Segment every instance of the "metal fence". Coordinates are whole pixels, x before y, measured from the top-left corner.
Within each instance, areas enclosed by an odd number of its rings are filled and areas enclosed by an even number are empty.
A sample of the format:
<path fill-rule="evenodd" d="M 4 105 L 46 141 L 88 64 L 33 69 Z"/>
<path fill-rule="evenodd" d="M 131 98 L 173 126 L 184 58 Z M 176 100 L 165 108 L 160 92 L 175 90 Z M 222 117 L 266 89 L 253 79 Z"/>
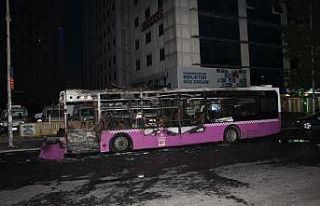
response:
<path fill-rule="evenodd" d="M 59 121 L 55 122 L 49 122 L 31 123 L 21 124 L 20 127 L 20 136 L 29 136 L 36 137 L 56 135 L 59 129 L 60 128 L 64 128 L 64 122 L 62 121 Z"/>
<path fill-rule="evenodd" d="M 312 97 L 310 96 L 303 97 L 285 96 L 281 96 L 281 104 L 282 112 L 287 112 L 304 113 L 308 113 L 312 112 Z M 316 106 L 316 111 L 319 111 L 320 105 L 320 97 L 317 97 Z"/>

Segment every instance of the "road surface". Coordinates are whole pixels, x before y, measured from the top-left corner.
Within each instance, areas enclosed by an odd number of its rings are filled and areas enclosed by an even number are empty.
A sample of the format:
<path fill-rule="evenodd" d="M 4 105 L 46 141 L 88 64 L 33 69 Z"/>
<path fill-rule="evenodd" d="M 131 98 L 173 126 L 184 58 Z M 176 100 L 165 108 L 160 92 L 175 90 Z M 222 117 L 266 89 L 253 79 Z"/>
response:
<path fill-rule="evenodd" d="M 37 153 L 30 153 L 8 154 L 0 156 L 0 195 L 1 205 L 140 205 L 192 205 L 285 205 L 320 205 L 320 140 L 305 140 L 297 136 L 293 138 L 287 138 L 280 140 L 276 138 L 267 138 L 244 141 L 231 145 L 219 143 L 157 150 L 146 150 L 118 155 L 112 154 L 95 154 L 80 156 L 72 156 L 61 162 L 44 162 L 37 159 Z"/>

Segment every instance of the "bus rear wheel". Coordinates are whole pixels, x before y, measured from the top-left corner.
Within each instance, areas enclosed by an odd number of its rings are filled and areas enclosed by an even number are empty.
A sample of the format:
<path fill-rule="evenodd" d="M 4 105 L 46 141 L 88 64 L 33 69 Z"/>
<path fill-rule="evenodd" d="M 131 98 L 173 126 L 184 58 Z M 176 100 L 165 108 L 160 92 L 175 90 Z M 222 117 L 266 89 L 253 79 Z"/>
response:
<path fill-rule="evenodd" d="M 112 146 L 111 148 L 113 152 L 118 153 L 126 152 L 130 149 L 130 145 L 131 143 L 128 137 L 127 137 L 123 135 L 119 135 L 114 137 L 111 145 Z"/>
<path fill-rule="evenodd" d="M 229 143 L 233 143 L 237 141 L 240 137 L 240 133 L 238 128 L 235 126 L 230 126 L 226 128 L 224 134 L 224 141 Z"/>

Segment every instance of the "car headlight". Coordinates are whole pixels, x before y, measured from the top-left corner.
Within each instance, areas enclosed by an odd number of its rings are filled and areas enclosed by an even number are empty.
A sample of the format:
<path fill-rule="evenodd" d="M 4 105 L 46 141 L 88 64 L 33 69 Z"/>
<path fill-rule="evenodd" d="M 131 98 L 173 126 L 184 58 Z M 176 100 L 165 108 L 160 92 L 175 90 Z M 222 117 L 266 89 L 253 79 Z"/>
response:
<path fill-rule="evenodd" d="M 303 124 L 303 128 L 309 130 L 310 130 L 312 125 L 308 122 L 307 122 Z"/>

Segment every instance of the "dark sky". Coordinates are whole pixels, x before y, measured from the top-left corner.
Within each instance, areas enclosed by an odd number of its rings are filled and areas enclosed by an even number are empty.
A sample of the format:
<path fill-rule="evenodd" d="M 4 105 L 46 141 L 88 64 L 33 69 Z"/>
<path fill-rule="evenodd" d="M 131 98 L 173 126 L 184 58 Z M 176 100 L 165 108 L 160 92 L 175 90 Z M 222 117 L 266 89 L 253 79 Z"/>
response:
<path fill-rule="evenodd" d="M 5 0 L 0 0 L 0 91 L 1 89 L 0 98 L 0 109 L 3 108 L 6 103 L 7 100 L 6 99 L 5 92 L 6 94 L 6 72 L 5 61 L 6 61 L 4 53 L 5 53 L 5 43 L 6 45 L 5 38 L 5 18 Z"/>
<path fill-rule="evenodd" d="M 63 77 L 55 77 L 60 81 L 64 81 L 63 88 L 82 88 L 82 53 L 83 38 L 82 34 L 83 30 L 82 25 L 83 19 L 83 9 L 82 4 L 83 0 L 69 0 L 65 1 L 63 0 L 61 5 L 57 4 L 60 8 L 55 8 L 55 11 L 59 10 L 63 11 L 63 15 L 61 25 L 63 27 L 64 35 L 63 68 L 64 72 Z M 4 108 L 7 103 L 6 92 L 6 45 L 5 30 L 6 32 L 5 23 L 5 0 L 0 0 L 0 87 L 1 91 L 0 98 L 0 109 Z M 30 110 L 39 110 L 43 106 L 51 102 L 54 97 L 57 100 L 60 88 L 46 88 L 46 82 L 42 82 L 41 88 L 33 88 L 43 90 L 47 89 L 51 91 L 43 97 L 35 97 L 27 93 L 18 95 L 14 91 L 14 103 L 19 104 L 23 104 L 27 99 L 28 101 L 29 107 L 35 107 Z M 37 1 L 46 1 L 50 2 L 56 0 L 11 0 L 11 15 L 18 11 L 21 11 L 21 5 L 35 4 L 39 7 L 44 4 L 38 4 Z M 15 62 L 18 61 L 13 54 L 17 51 L 14 45 L 14 38 L 11 39 L 12 53 L 12 63 L 16 70 L 21 69 L 21 67 L 15 66 Z M 23 77 L 20 71 L 15 72 L 15 81 L 19 80 L 22 81 L 33 81 L 30 79 L 23 79 Z M 36 70 L 34 67 L 27 68 L 27 65 L 24 72 L 32 72 L 37 75 L 41 72 Z M 25 41 L 31 41 L 27 37 L 29 31 L 18 31 L 23 34 L 18 38 L 25 38 Z M 15 35 L 14 30 L 18 30 L 15 27 L 14 22 L 11 22 L 11 36 Z M 19 88 L 19 84 L 17 82 L 16 91 L 22 91 L 26 88 Z M 48 10 L 48 9 L 54 11 L 54 9 L 48 8 L 37 8 L 39 11 Z M 36 51 L 24 51 L 28 53 L 35 53 L 32 55 L 36 55 Z M 22 19 L 17 15 L 12 17 L 12 21 L 16 18 Z M 52 51 L 50 55 L 54 55 L 58 51 Z M 49 65 L 47 69 L 51 69 L 55 66 Z M 21 15 L 23 19 L 24 15 L 28 15 L 28 11 L 26 14 Z M 37 22 L 33 22 L 33 24 L 37 24 Z M 46 93 L 46 91 L 42 91 L 42 93 Z M 40 98 L 42 102 L 38 102 Z M 56 72 L 58 76 L 60 73 Z M 36 37 L 33 32 L 34 38 Z M 18 27 L 21 25 L 15 25 Z"/>
<path fill-rule="evenodd" d="M 70 88 L 78 87 L 76 88 L 82 87 L 82 76 L 78 68 L 82 68 L 82 60 L 83 42 L 83 38 L 82 34 L 83 30 L 83 9 L 82 4 L 83 0 L 67 0 L 65 4 L 66 4 L 66 29 L 67 33 L 66 38 L 66 69 L 68 78 L 67 87 Z"/>

